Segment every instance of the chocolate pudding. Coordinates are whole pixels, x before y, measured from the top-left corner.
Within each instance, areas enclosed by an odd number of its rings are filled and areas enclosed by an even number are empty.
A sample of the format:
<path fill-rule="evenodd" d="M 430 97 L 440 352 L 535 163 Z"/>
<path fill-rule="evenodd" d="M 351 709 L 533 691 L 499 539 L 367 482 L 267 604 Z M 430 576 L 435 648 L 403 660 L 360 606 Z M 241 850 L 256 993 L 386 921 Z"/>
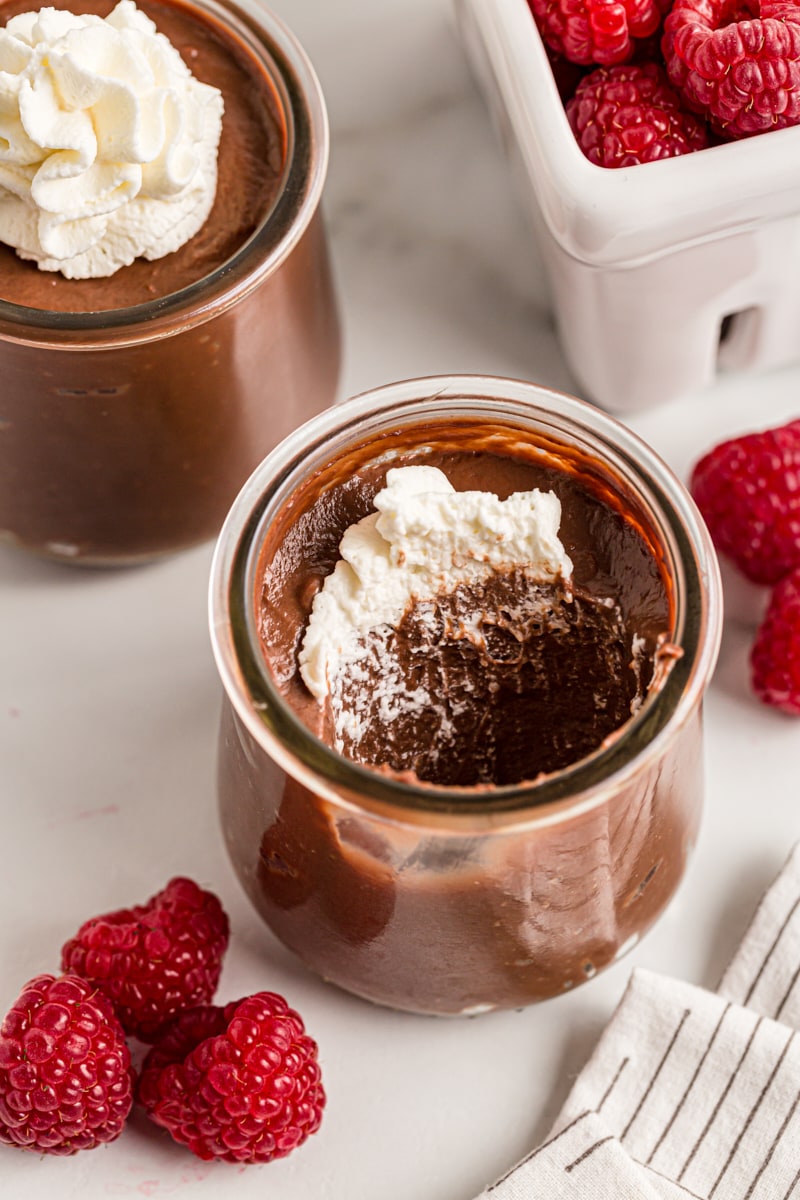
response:
<path fill-rule="evenodd" d="M 318 496 L 319 480 L 293 501 L 289 528 L 280 519 L 264 550 L 261 638 L 267 661 L 289 704 L 315 734 L 353 760 L 386 771 L 411 772 L 422 782 L 451 786 L 516 784 L 562 769 L 596 750 L 632 716 L 644 700 L 658 660 L 661 683 L 672 659 L 670 593 L 644 529 L 622 511 L 622 502 L 582 462 L 571 463 L 569 470 L 547 465 L 537 447 L 502 447 L 513 439 L 500 427 L 479 432 L 468 423 L 411 430 L 378 463 L 346 460 L 336 464 L 342 478 L 330 481 Z M 561 504 L 561 539 L 574 567 L 568 580 L 556 584 L 533 581 L 520 567 L 497 570 L 476 585 L 464 584 L 409 606 L 396 627 L 381 625 L 359 638 L 356 669 L 342 668 L 323 703 L 312 697 L 298 669 L 298 651 L 314 595 L 335 564 L 344 532 L 369 512 L 389 470 L 416 465 L 439 468 L 457 491 L 489 492 L 501 499 L 535 489 L 556 494 Z"/>
<path fill-rule="evenodd" d="M 212 211 L 200 232 L 174 252 L 153 261 L 138 259 L 109 277 L 92 279 L 65 279 L 59 272 L 39 270 L 35 263 L 20 258 L 11 248 L 0 245 L 0 299 L 14 304 L 60 312 L 94 312 L 137 305 L 180 290 L 212 273 L 235 253 L 257 229 L 272 208 L 278 195 L 286 156 L 286 130 L 274 84 L 259 64 L 222 30 L 218 22 L 177 0 L 137 0 L 137 5 L 177 49 L 195 77 L 220 89 L 224 102 L 224 135 L 220 140 L 216 197 Z M 48 6 L 80 14 L 107 15 L 114 6 L 113 0 L 48 0 Z M 37 7 L 28 0 L 1 0 L 0 20 L 4 26 L 10 17 Z"/>
<path fill-rule="evenodd" d="M 718 582 L 709 541 L 680 485 L 631 433 L 578 401 L 513 381 L 457 378 L 396 385 L 338 406 L 263 463 L 225 522 L 212 577 L 212 631 L 227 696 L 220 737 L 219 790 L 223 829 L 234 866 L 255 905 L 280 939 L 322 976 L 367 999 L 417 1013 L 460 1014 L 527 1005 L 581 984 L 636 943 L 675 892 L 696 834 L 702 794 L 700 699 L 719 638 Z M 383 517 L 412 520 L 385 500 L 406 468 L 440 470 L 455 490 L 455 507 L 467 493 L 491 493 L 503 503 L 536 491 L 558 498 L 561 561 L 570 565 L 545 582 L 518 561 L 413 600 L 394 621 L 358 628 L 348 642 L 331 619 L 322 632 L 333 657 L 314 659 L 308 636 L 321 598 L 344 557 L 357 576 L 374 529 L 391 542 Z M 386 559 L 393 564 L 419 549 L 410 534 L 400 553 Z M 385 598 L 376 582 L 367 595 L 380 615 Z M 361 612 L 354 584 L 348 611 Z M 345 554 L 344 534 L 361 530 Z"/>
<path fill-rule="evenodd" d="M 318 83 L 291 35 L 266 12 L 255 16 L 214 0 L 145 0 L 140 7 L 177 48 L 194 77 L 221 90 L 224 100 L 216 195 L 211 213 L 197 233 L 178 249 L 152 261 L 138 259 L 105 278 L 69 279 L 20 258 L 7 246 L 0 253 L 0 538 L 53 557 L 92 564 L 127 562 L 181 549 L 215 535 L 235 494 L 257 463 L 285 434 L 334 399 L 340 356 L 339 325 L 319 204 L 327 157 L 327 126 Z M 114 6 L 101 0 L 56 0 L 56 7 L 105 15 Z M 25 0 L 2 1 L 2 19 L 32 8 Z"/>

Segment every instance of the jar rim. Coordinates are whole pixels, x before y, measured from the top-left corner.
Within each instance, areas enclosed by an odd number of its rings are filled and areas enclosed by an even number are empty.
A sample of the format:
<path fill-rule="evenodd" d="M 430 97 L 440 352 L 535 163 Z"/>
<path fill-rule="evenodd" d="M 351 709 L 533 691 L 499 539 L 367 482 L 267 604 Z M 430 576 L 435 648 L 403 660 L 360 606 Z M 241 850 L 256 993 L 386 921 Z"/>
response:
<path fill-rule="evenodd" d="M 411 812 L 447 814 L 456 824 L 480 818 L 506 823 L 555 820 L 597 804 L 658 755 L 694 711 L 714 670 L 721 637 L 721 585 L 717 559 L 706 526 L 683 484 L 654 450 L 621 422 L 582 400 L 526 381 L 490 376 L 449 375 L 407 380 L 366 391 L 317 415 L 286 438 L 253 472 L 231 507 L 214 550 L 209 589 L 209 617 L 213 652 L 224 689 L 237 714 L 256 741 L 293 776 L 337 802 L 407 819 Z M 459 404 L 462 416 L 502 418 L 511 426 L 529 421 L 529 432 L 544 425 L 568 447 L 570 434 L 589 438 L 597 459 L 634 487 L 671 554 L 675 589 L 675 639 L 683 650 L 661 687 L 652 691 L 635 714 L 600 749 L 557 772 L 513 785 L 459 787 L 412 783 L 352 762 L 317 738 L 293 711 L 274 683 L 260 647 L 256 625 L 256 575 L 266 527 L 315 466 L 337 458 L 357 430 L 360 444 L 388 418 L 414 424 L 452 415 L 452 404 Z"/>
<path fill-rule="evenodd" d="M 329 160 L 329 123 L 321 85 L 308 56 L 292 31 L 274 12 L 251 0 L 190 0 L 199 12 L 214 19 L 258 61 L 276 90 L 286 125 L 286 158 L 278 194 L 253 234 L 226 260 L 209 273 L 174 292 L 132 306 L 102 310 L 69 312 L 23 306 L 0 298 L 0 339 L 26 344 L 58 346 L 66 350 L 104 349 L 130 345 L 179 332 L 203 323 L 239 302 L 282 265 L 309 225 L 320 203 Z"/>

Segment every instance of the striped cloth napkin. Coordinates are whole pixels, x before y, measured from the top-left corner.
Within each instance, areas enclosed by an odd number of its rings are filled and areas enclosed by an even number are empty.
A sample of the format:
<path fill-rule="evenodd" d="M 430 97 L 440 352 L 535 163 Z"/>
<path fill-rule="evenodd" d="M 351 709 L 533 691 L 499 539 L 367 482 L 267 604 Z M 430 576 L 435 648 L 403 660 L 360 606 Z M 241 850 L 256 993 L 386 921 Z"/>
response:
<path fill-rule="evenodd" d="M 636 970 L 621 1002 L 594 1053 L 575 1084 L 548 1140 L 482 1193 L 480 1200 L 658 1200 L 800 1200 L 800 963 L 800 845 L 764 898 L 716 993 L 643 970 Z"/>

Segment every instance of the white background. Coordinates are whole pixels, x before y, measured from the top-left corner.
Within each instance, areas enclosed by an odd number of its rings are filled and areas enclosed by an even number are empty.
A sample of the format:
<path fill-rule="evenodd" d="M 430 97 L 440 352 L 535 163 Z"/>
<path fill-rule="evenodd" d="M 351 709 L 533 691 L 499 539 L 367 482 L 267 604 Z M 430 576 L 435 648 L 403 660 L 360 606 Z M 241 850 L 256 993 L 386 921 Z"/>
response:
<path fill-rule="evenodd" d="M 800 723 L 761 707 L 747 692 L 747 653 L 752 630 L 736 616 L 756 609 L 759 598 L 732 593 L 719 667 L 707 703 L 707 805 L 700 841 L 680 893 L 658 926 L 626 960 L 575 993 L 524 1011 L 453 1020 L 412 1017 L 374 1008 L 312 978 L 271 936 L 246 902 L 220 844 L 214 794 L 215 743 L 220 694 L 205 628 L 210 545 L 155 565 L 108 572 L 72 570 L 2 549 L 0 559 L 0 1010 L 7 1010 L 26 978 L 58 967 L 59 947 L 87 916 L 146 899 L 176 873 L 186 873 L 218 892 L 231 917 L 233 935 L 218 995 L 224 1001 L 265 987 L 280 990 L 300 1010 L 319 1045 L 329 1101 L 321 1131 L 289 1159 L 263 1167 L 239 1168 L 197 1161 L 137 1116 L 116 1144 L 63 1161 L 0 1148 L 0 1196 L 10 1200 L 118 1197 L 279 1197 L 284 1200 L 468 1200 L 541 1139 L 638 963 L 713 988 L 757 901 L 798 836 Z M 482 372 L 517 376 L 574 392 L 552 329 L 536 254 L 453 28 L 447 0 L 275 0 L 273 6 L 304 43 L 321 77 L 332 124 L 332 160 L 325 204 L 345 324 L 346 354 L 341 396 L 404 377 L 431 373 Z M 684 478 L 693 460 L 719 437 L 799 415 L 800 368 L 754 378 L 730 377 L 670 408 L 629 419 Z"/>

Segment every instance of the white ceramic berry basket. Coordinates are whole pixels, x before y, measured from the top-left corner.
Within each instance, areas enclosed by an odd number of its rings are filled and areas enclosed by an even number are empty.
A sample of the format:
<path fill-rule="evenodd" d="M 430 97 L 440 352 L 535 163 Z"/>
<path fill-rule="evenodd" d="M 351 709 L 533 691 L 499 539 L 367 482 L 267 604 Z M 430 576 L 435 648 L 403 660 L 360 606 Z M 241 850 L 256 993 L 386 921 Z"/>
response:
<path fill-rule="evenodd" d="M 707 387 L 719 369 L 765 369 L 800 358 L 800 127 L 775 131 L 668 160 L 614 170 L 596 166 L 585 158 L 572 135 L 543 45 L 525 0 L 455 0 L 457 18 L 469 57 L 493 115 L 528 209 L 533 213 L 563 349 L 573 373 L 588 396 L 611 410 L 630 412 L 653 407 Z"/>

